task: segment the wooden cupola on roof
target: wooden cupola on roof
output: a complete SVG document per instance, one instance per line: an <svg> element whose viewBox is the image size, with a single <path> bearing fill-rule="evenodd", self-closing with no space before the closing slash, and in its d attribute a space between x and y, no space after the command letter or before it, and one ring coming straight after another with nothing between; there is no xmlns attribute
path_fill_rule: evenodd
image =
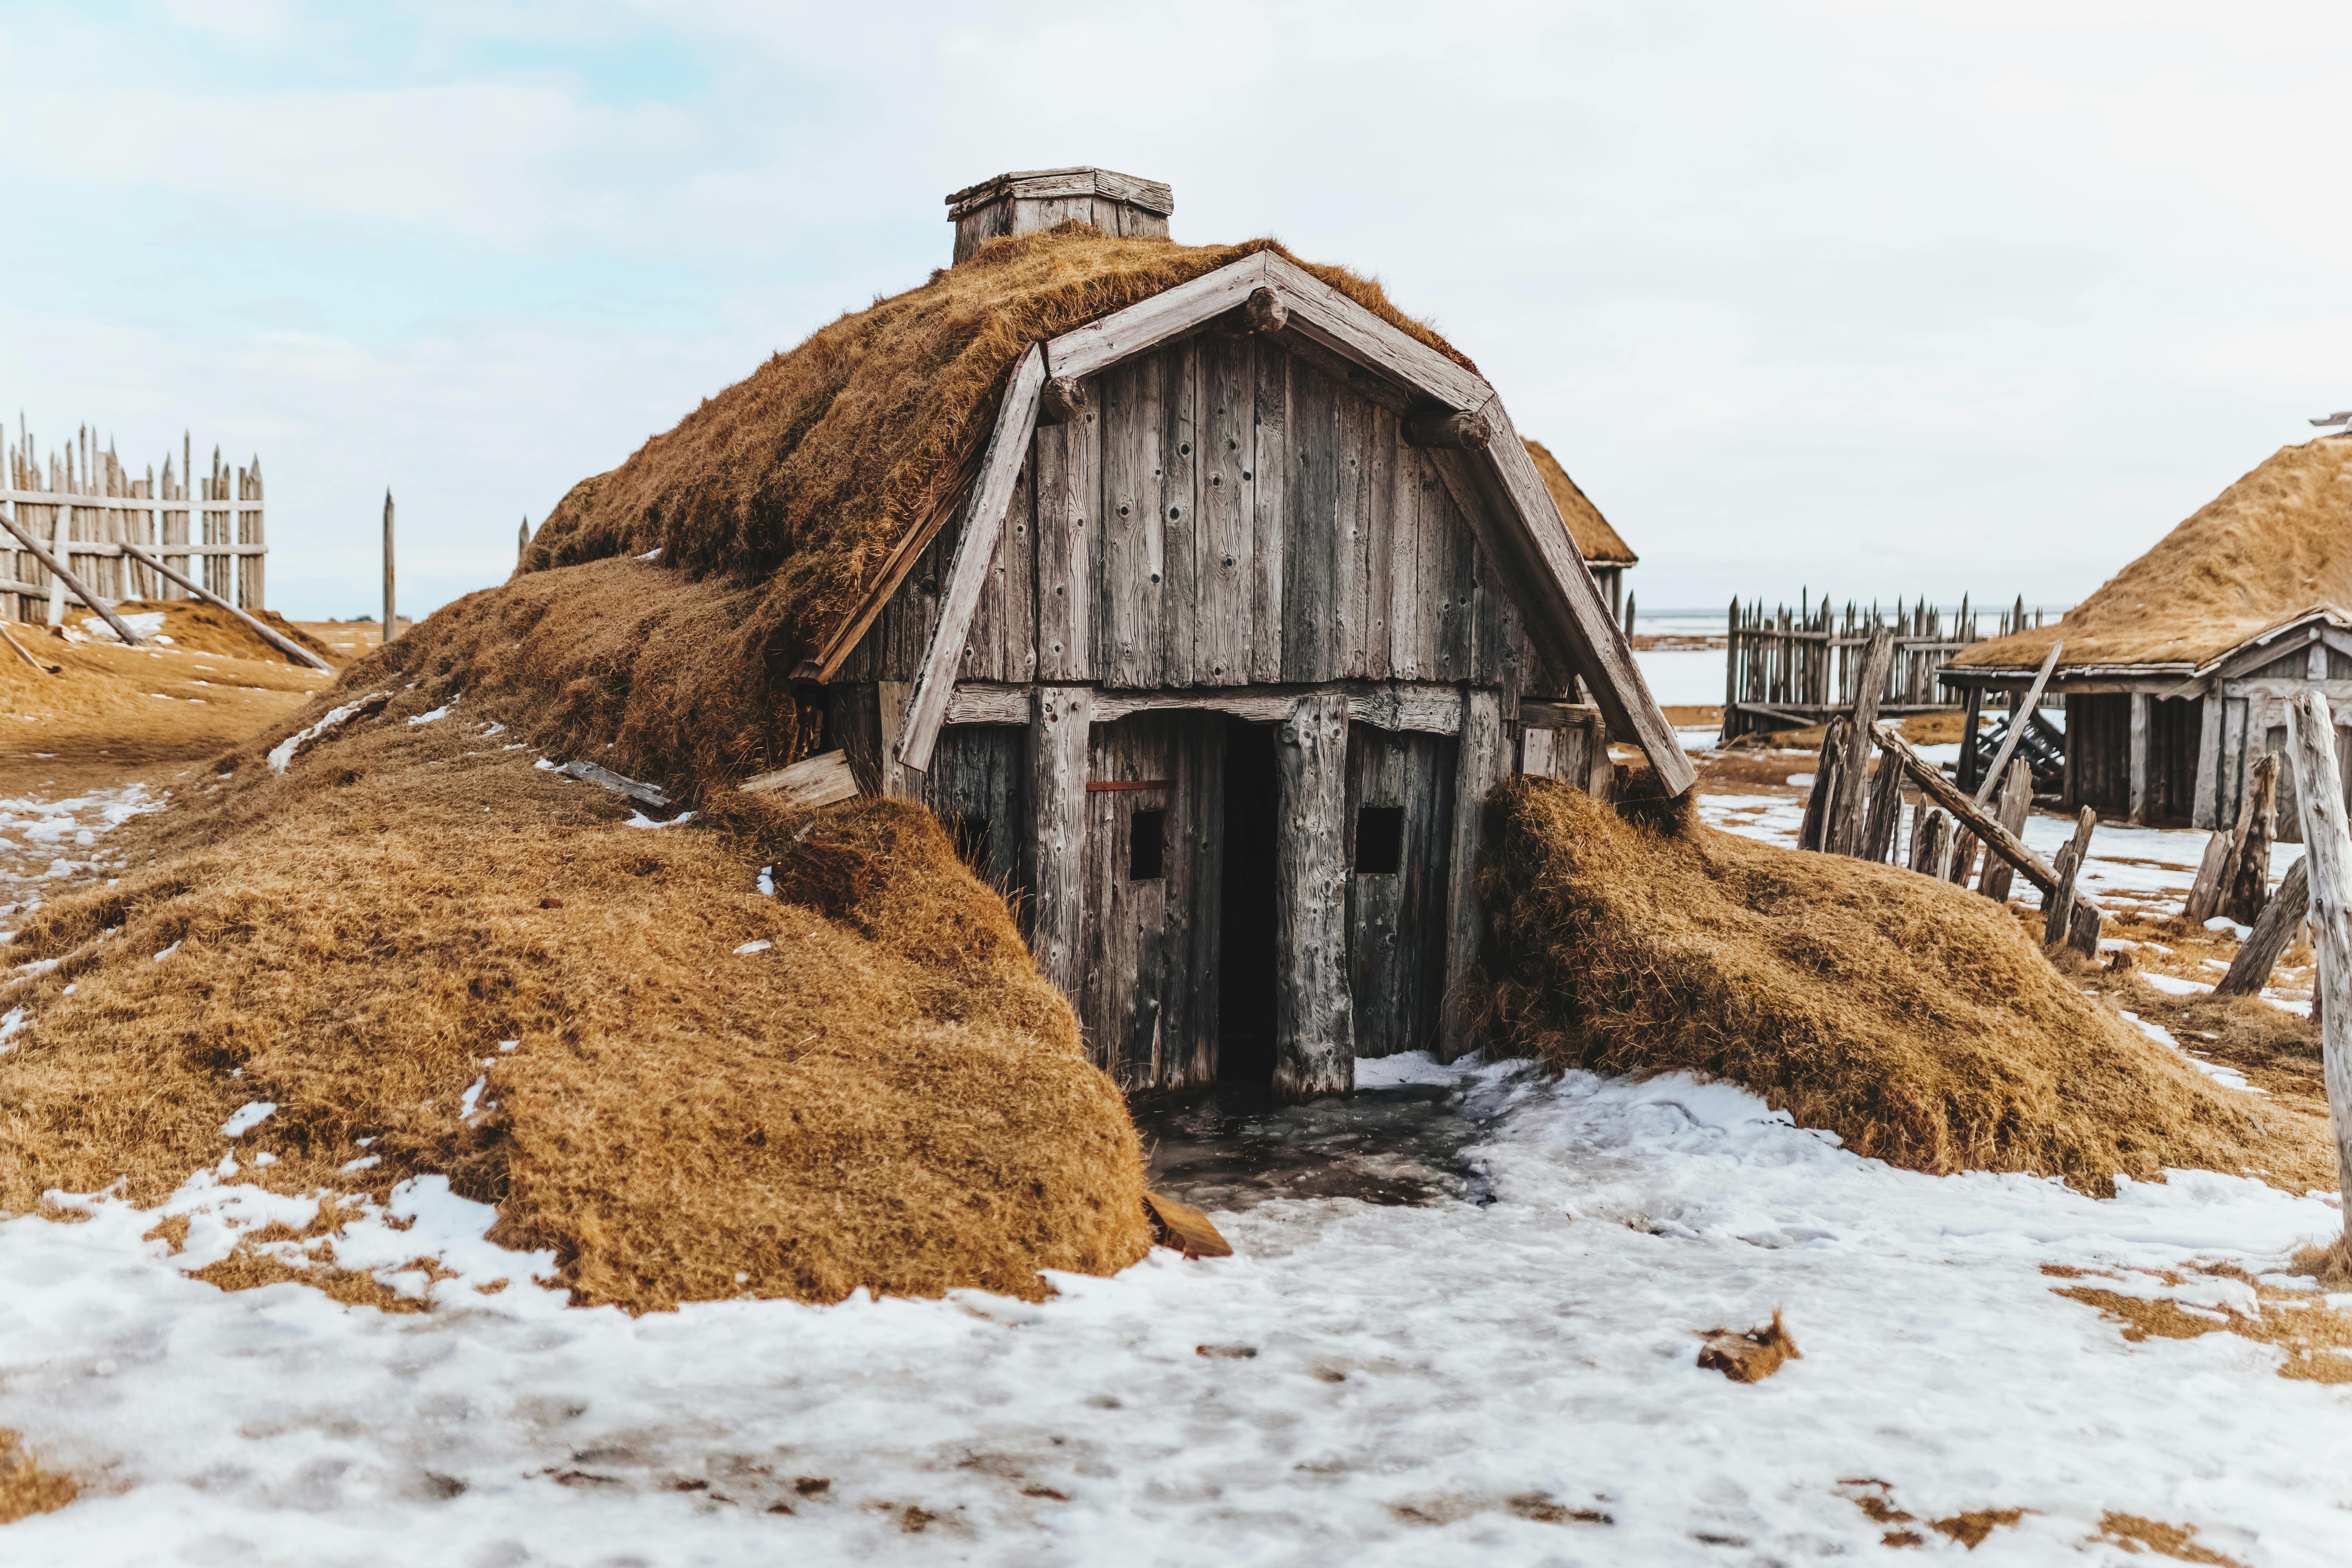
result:
<svg viewBox="0 0 2352 1568"><path fill-rule="evenodd" d="M1112 237L1167 238L1174 202L1170 185L1090 166L1052 170L1006 173L949 195L949 219L956 225L953 262L961 265L989 239L1049 230L1067 221L1084 222Z"/></svg>

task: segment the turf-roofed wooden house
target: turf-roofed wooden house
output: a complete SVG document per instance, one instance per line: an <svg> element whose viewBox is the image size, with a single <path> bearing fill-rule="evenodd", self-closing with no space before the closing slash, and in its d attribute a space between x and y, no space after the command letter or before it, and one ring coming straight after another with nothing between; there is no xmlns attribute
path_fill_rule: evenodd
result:
<svg viewBox="0 0 2352 1568"><path fill-rule="evenodd" d="M2344 716L2352 705L2352 440L2333 436L2283 448L2171 531L2055 623L1971 646L1939 672L1939 679L1961 690L1972 713L1986 695L2024 691L2053 642L2063 643L2047 692L2064 705L2064 803L2142 823L2234 826L2254 759L2286 748L2286 701L2298 691L2316 687ZM2283 840L2300 838L2290 770L2281 770L2276 830ZM2352 729L2337 729L2338 755L2352 764Z"/></svg>
<svg viewBox="0 0 2352 1568"><path fill-rule="evenodd" d="M1355 1058L1465 1041L1444 998L1475 956L1478 813L1487 789L1515 769L1606 788L1611 739L1638 747L1675 794L1693 772L1642 679L1553 495L1493 389L1468 362L1353 275L1298 262L1267 240L1216 248L1166 241L1168 187L1090 168L1005 175L950 197L957 261L926 286L828 328L566 501L574 557L671 542L686 557L732 530L790 604L799 701L824 724L799 751L844 750L862 788L922 801L957 831L973 865L1015 898L1038 963L1073 1001L1097 1059L1129 1088L1254 1078L1293 1098L1349 1089ZM809 458L830 424L837 462ZM768 542L771 514L800 537ZM843 542L861 507L877 516Z"/></svg>

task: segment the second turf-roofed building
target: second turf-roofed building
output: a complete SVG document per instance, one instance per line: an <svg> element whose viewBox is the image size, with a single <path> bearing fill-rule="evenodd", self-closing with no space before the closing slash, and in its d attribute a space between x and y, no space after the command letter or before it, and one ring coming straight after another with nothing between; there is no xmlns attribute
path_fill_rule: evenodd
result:
<svg viewBox="0 0 2352 1568"><path fill-rule="evenodd" d="M1189 247L1167 240L1168 187L1095 169L1004 175L950 197L957 259L924 287L841 319L565 499L524 569L656 552L659 568L740 580L743 613L709 650L742 668L739 710L723 716L738 773L844 750L863 789L921 800L955 828L973 866L1014 896L1039 963L1076 1005L1096 1058L1131 1089L1254 1079L1297 1098L1350 1088L1355 1058L1466 1043L1468 1020L1447 1002L1477 953L1475 859L1485 793L1515 770L1607 788L1611 739L1638 749L1671 794L1689 788L1692 770L1648 692L1547 479L1475 366L1357 276L1298 262L1272 242Z"/></svg>

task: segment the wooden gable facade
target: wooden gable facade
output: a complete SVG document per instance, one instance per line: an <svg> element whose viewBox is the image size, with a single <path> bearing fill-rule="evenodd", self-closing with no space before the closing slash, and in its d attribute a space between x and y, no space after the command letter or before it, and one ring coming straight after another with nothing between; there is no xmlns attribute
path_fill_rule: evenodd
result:
<svg viewBox="0 0 2352 1568"><path fill-rule="evenodd" d="M1131 1089L1250 1079L1295 1099L1350 1089L1356 1057L1465 1046L1466 1027L1446 999L1475 953L1478 810L1494 782L1521 768L1605 790L1612 734L1646 751L1670 789L1687 788L1691 773L1490 386L1276 256L1257 255L1031 351L1014 373L968 502L938 536L908 553L900 580L832 657L827 732L842 737L865 787L923 801L950 826L974 866L1014 900L1042 968L1074 1001L1096 1059Z"/></svg>

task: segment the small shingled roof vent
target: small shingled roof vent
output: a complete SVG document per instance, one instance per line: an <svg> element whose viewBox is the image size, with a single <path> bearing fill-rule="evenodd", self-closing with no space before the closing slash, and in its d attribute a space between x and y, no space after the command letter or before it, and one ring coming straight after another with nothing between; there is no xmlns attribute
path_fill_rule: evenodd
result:
<svg viewBox="0 0 2352 1568"><path fill-rule="evenodd" d="M990 239L1050 229L1066 221L1087 222L1110 235L1167 238L1173 205L1172 189L1166 184L1091 166L1004 174L949 195L949 217L956 226L953 261L959 265Z"/></svg>

